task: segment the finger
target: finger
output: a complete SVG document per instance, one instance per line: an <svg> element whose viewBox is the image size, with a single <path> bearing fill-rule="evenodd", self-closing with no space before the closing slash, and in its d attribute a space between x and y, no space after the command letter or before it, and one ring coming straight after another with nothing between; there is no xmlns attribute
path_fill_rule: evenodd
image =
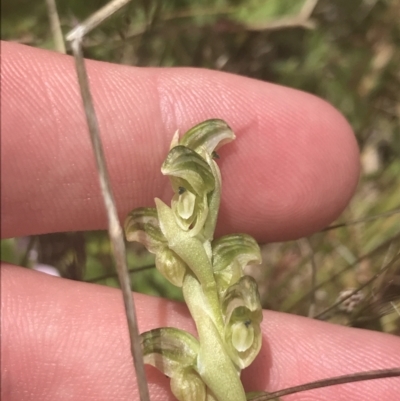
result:
<svg viewBox="0 0 400 401"><path fill-rule="evenodd" d="M2 273L2 390L6 400L13 401L39 401L72 399L76 401L135 399L137 392L129 349L128 337L120 293L116 290L100 286L69 281L14 267L4 267ZM400 358L400 340L396 337L375 332L346 328L295 316L265 311L263 325L263 348L255 362L244 374L246 391L272 391L321 379L368 370L398 367ZM290 397L291 401L308 399L323 400L397 401L400 390L400 378L355 383L316 390ZM170 302L162 299L136 294L135 299L141 332L158 327L173 326L195 333L193 324L184 305ZM169 380L153 368L147 369L151 400L170 400Z"/></svg>
<svg viewBox="0 0 400 401"><path fill-rule="evenodd" d="M121 218L137 206L153 206L153 197L158 196L169 202L171 193L168 180L160 174L160 166L167 153L172 135L178 127L182 132L206 118L223 118L237 134L237 141L222 149L220 163L224 183L221 215L219 225L220 232L245 231L257 237L260 241L289 239L308 234L326 225L340 213L353 193L358 177L358 150L350 128L342 116L324 101L299 91L229 74L197 69L143 69L89 61L88 69L110 174ZM69 57L16 44L4 43L2 49L2 173L3 236L13 236L60 231L97 229L106 227L106 219L74 70L73 60Z"/></svg>

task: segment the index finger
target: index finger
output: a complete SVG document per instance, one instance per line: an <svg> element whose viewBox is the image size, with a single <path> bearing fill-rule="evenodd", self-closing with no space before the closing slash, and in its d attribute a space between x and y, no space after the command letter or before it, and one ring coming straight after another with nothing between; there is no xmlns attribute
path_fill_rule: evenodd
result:
<svg viewBox="0 0 400 401"><path fill-rule="evenodd" d="M210 118L225 119L237 135L237 141L221 150L221 168L223 180L223 196L218 233L244 231L263 241L288 239L303 236L321 228L338 216L352 195L358 178L358 150L351 129L343 117L327 103L313 96L295 90L215 71L192 69L143 69L91 61L87 65L108 165L121 219L132 209L139 206L152 206L155 195L169 202L170 196L169 181L160 174L160 166L167 153L172 134L178 128L183 132L198 122ZM2 43L2 201L3 211L2 232L5 237L60 231L99 229L106 226L105 214L77 84L71 57L10 43Z"/></svg>

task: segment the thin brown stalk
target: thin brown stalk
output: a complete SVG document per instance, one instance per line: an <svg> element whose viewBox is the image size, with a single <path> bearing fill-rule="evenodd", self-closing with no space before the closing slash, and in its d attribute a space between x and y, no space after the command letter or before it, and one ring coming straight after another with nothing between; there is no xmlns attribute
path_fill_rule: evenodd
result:
<svg viewBox="0 0 400 401"><path fill-rule="evenodd" d="M266 393L249 399L252 401L261 401L276 400L280 397L292 394L311 390L321 388L337 385L362 381L378 379L400 377L400 368L393 368L389 369L375 370L372 371L355 373L316 381L301 385L288 388L271 393Z"/></svg>
<svg viewBox="0 0 400 401"><path fill-rule="evenodd" d="M69 32L66 37L68 41L81 40L84 36L125 5L132 0L113 0L97 11Z"/></svg>
<svg viewBox="0 0 400 401"><path fill-rule="evenodd" d="M127 267L125 246L122 228L118 219L117 211L113 195L100 136L98 121L95 113L82 51L81 38L77 38L71 44L74 55L79 84L84 107L97 166L101 190L106 208L108 220L108 229L122 292L128 324L131 348L140 396L141 401L149 401L149 394L144 367L143 359L139 337L139 333L135 308L130 286L130 281Z"/></svg>
<svg viewBox="0 0 400 401"><path fill-rule="evenodd" d="M316 288L316 275L317 267L315 262L314 251L311 243L310 238L302 238L296 241L303 259L305 260L309 259L310 263L310 267L311 289L309 293L309 302L308 317L313 318L315 313L316 307L315 286Z"/></svg>
<svg viewBox="0 0 400 401"><path fill-rule="evenodd" d="M395 214L399 214L400 212L400 208L395 208L395 209L368 217L352 221L350 221L329 226L321 230L321 232L323 232L333 230L339 228L363 223L375 220L379 218L388 217Z"/></svg>

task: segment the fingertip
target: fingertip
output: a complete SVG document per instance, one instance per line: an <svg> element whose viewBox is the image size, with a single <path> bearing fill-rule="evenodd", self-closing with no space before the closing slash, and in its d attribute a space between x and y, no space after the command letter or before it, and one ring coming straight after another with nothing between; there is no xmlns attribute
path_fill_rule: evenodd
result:
<svg viewBox="0 0 400 401"><path fill-rule="evenodd" d="M269 107L259 110L259 117L253 123L238 129L234 153L223 165L224 190L221 220L228 223L228 228L233 224L245 227L261 241L276 241L293 239L308 235L323 228L339 216L352 197L357 186L360 170L358 145L351 127L341 113L328 103L312 95L292 89L278 87L275 91L276 104L274 108ZM229 174L236 169L239 173Z"/></svg>

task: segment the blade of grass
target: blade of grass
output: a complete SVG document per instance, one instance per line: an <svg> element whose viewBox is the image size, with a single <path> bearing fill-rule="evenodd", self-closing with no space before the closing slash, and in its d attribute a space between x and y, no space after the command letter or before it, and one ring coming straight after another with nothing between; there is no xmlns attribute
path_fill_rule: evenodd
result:
<svg viewBox="0 0 400 401"><path fill-rule="evenodd" d="M66 50L59 17L57 10L55 0L46 0L46 4L50 23L51 30L53 38L55 49L58 52L65 54Z"/></svg>
<svg viewBox="0 0 400 401"><path fill-rule="evenodd" d="M343 223L332 225L325 228L320 231L322 232L333 230L339 228L363 223L375 220L379 218L387 217L396 214L400 213L400 208L395 209L368 217L363 218L358 220L350 221Z"/></svg>
<svg viewBox="0 0 400 401"><path fill-rule="evenodd" d="M315 286L314 291L318 290L328 283L335 279L345 272L353 268L362 261L383 250L387 248L392 242L400 240L400 232L399 232L375 247L374 249L367 253L361 256L353 263L345 267L336 273L328 279L321 282ZM289 313L308 297L311 295L308 291L299 299L292 305L286 308L284 312Z"/></svg>
<svg viewBox="0 0 400 401"><path fill-rule="evenodd" d="M400 259L400 254L399 254L395 257L370 279L350 293L345 297L341 298L340 300L324 310L315 316L313 317L317 319L322 319L322 317L348 299L369 285L393 265L396 261Z"/></svg>

